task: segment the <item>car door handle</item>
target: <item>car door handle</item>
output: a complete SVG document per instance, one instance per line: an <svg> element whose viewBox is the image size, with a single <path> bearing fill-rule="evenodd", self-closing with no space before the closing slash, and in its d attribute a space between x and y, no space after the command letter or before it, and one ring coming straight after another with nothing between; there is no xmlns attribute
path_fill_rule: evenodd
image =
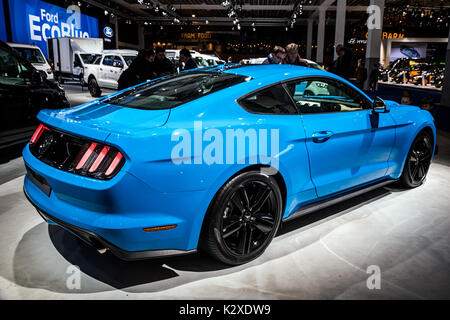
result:
<svg viewBox="0 0 450 320"><path fill-rule="evenodd" d="M313 133L312 138L313 142L318 143L322 143L328 140L333 134L333 132L331 131L321 131Z"/></svg>

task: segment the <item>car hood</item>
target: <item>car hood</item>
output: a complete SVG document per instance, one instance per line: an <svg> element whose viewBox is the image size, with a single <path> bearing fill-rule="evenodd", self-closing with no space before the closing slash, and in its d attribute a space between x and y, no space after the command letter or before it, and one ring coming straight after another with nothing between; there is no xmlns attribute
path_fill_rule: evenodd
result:
<svg viewBox="0 0 450 320"><path fill-rule="evenodd" d="M38 119L47 124L68 132L93 138L103 141L111 134L120 135L132 135L164 125L169 117L170 110L145 110L123 107L105 103L97 100L86 104L72 108L55 110L42 110L38 115Z"/></svg>

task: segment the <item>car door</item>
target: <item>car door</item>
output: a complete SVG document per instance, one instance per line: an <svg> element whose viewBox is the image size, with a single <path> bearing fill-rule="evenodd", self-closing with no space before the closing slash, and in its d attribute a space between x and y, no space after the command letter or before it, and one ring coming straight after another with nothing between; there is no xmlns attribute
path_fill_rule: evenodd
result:
<svg viewBox="0 0 450 320"><path fill-rule="evenodd" d="M293 212L301 206L317 198L316 191L311 179L306 144L306 137L301 118L293 102L284 86L280 84L276 84L257 91L238 99L238 103L247 111L253 114L257 121L256 129L277 134L270 137L270 144L275 143L279 146L276 148L280 153L272 153L272 146L267 145L265 151L260 150L261 154L269 154L269 149L274 160L269 164L280 171L284 176L289 178L288 196L286 200L287 206L285 212L285 216ZM271 139L278 136L278 139L273 140Z"/></svg>
<svg viewBox="0 0 450 320"><path fill-rule="evenodd" d="M389 156L394 142L395 134L394 121L389 113L373 113L371 100L359 90L337 79L324 77L317 78L305 78L291 82L287 86L301 114L306 136L306 143L310 161L311 178L315 186L319 197L323 197L382 178L386 175Z"/></svg>
<svg viewBox="0 0 450 320"><path fill-rule="evenodd" d="M124 67L124 63L123 59L119 56L115 56L113 62L113 69L111 73L111 84L113 89L117 89L118 85L118 80L122 72Z"/></svg>
<svg viewBox="0 0 450 320"><path fill-rule="evenodd" d="M101 64L99 68L99 77L98 82L100 87L107 87L107 88L111 87L112 78L111 73L112 73L114 69L113 64L114 56L112 55L105 55L103 59Z"/></svg>

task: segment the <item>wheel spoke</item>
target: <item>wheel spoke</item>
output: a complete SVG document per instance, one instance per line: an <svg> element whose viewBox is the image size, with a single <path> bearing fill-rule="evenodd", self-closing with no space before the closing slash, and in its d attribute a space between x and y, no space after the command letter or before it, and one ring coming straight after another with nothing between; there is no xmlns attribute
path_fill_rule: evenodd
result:
<svg viewBox="0 0 450 320"><path fill-rule="evenodd" d="M231 198L231 201L238 210L243 214L245 209L244 205L243 205L241 197L240 192L236 192Z"/></svg>
<svg viewBox="0 0 450 320"><path fill-rule="evenodd" d="M414 179L416 178L416 175L418 171L419 166L416 164L414 164L414 167L411 173L411 178Z"/></svg>
<svg viewBox="0 0 450 320"><path fill-rule="evenodd" d="M260 217L257 217L254 223L254 226L259 230L264 233L266 233L270 232L273 228L273 226L274 222Z"/></svg>
<svg viewBox="0 0 450 320"><path fill-rule="evenodd" d="M245 208L249 208L249 204L250 204L247 192L244 186L241 186L239 189L240 198L242 203Z"/></svg>
<svg viewBox="0 0 450 320"><path fill-rule="evenodd" d="M247 235L248 231L246 226L244 226L241 231L242 231L239 236L239 242L237 247L238 251L242 254L245 254L246 242Z"/></svg>
<svg viewBox="0 0 450 320"><path fill-rule="evenodd" d="M419 168L418 171L418 179L424 178L422 177L425 175L425 171L423 163L419 163L418 168Z"/></svg>
<svg viewBox="0 0 450 320"><path fill-rule="evenodd" d="M260 187L258 191L253 200L253 204L251 208L252 211L254 212L258 212L262 207L267 200L272 190L266 186L262 186L264 187Z"/></svg>
<svg viewBox="0 0 450 320"><path fill-rule="evenodd" d="M234 234L242 228L242 224L239 223L236 227L229 231L223 234L223 238L225 239Z"/></svg>
<svg viewBox="0 0 450 320"><path fill-rule="evenodd" d="M249 253L251 251L251 247L252 241L253 230L251 226L246 227L248 228L246 240L245 247L245 254Z"/></svg>

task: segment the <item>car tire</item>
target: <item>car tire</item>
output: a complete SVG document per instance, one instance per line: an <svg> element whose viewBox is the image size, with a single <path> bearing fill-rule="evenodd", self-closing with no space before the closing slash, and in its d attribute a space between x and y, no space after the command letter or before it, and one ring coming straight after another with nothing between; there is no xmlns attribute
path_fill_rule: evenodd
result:
<svg viewBox="0 0 450 320"><path fill-rule="evenodd" d="M281 220L283 203L280 189L274 177L263 174L257 170L242 173L232 178L218 191L211 204L206 215L199 244L199 248L214 258L228 265L237 265L249 262L262 254L270 243L277 232Z"/></svg>
<svg viewBox="0 0 450 320"><path fill-rule="evenodd" d="M89 80L88 85L88 89L92 97L100 97L101 95L101 89L98 85L98 84L95 78L93 77L90 79Z"/></svg>
<svg viewBox="0 0 450 320"><path fill-rule="evenodd" d="M410 188L414 188L420 186L424 181L428 172L431 162L434 141L432 135L426 131L421 131L416 137L413 142L408 153L400 179L400 183L403 187Z"/></svg>

